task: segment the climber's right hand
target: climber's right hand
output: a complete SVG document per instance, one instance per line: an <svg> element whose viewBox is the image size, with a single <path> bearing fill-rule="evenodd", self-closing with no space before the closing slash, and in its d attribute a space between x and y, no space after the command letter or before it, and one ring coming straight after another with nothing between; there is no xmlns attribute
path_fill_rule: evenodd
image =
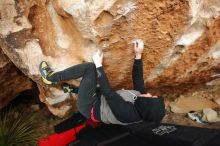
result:
<svg viewBox="0 0 220 146"><path fill-rule="evenodd" d="M135 57L135 59L141 59L144 48L144 44L143 40L139 39L133 41L134 45Z"/></svg>
<svg viewBox="0 0 220 146"><path fill-rule="evenodd" d="M99 50L94 53L92 59L93 57L93 61L96 67L97 68L102 66L103 58L103 53Z"/></svg>

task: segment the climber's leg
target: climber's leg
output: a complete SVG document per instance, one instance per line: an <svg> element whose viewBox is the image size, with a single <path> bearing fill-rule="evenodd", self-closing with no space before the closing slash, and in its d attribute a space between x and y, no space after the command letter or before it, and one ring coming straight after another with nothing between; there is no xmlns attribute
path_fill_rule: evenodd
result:
<svg viewBox="0 0 220 146"><path fill-rule="evenodd" d="M94 64L92 63L87 63L87 68L84 74L83 73L82 81L81 79L78 95L78 99L77 103L79 112L83 115L88 118L90 118L91 110L92 106L98 102L98 99L96 91L97 78L96 73L96 68Z"/></svg>
<svg viewBox="0 0 220 146"><path fill-rule="evenodd" d="M94 64L92 63L87 63L76 65L59 72L55 72L51 71L51 70L46 62L42 62L40 66L40 71L42 75L42 77L49 81L49 82L54 83L64 80L76 79L80 77L82 77L78 93L78 99L77 106L78 104L78 109L81 113L83 115L88 118L90 118L90 113L93 103L97 101L96 88L96 69Z"/></svg>

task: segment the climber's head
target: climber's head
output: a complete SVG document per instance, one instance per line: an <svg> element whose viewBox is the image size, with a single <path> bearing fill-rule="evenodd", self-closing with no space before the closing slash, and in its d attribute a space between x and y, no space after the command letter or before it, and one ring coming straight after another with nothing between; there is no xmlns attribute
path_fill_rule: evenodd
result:
<svg viewBox="0 0 220 146"><path fill-rule="evenodd" d="M165 114L165 108L164 101L162 97L154 98L138 97L135 101L135 103L134 104L138 112L144 121L156 122L160 122L164 116Z"/></svg>

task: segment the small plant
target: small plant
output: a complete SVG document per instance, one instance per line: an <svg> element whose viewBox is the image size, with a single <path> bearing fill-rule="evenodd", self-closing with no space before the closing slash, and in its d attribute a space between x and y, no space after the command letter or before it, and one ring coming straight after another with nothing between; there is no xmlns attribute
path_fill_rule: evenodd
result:
<svg viewBox="0 0 220 146"><path fill-rule="evenodd" d="M34 119L34 116L30 115L21 114L16 117L16 116L14 115L19 114L11 109L11 108L4 111L1 111L0 116L0 146L32 146L37 145L37 142L40 135L39 132L35 132L36 128L37 128L37 124Z"/></svg>

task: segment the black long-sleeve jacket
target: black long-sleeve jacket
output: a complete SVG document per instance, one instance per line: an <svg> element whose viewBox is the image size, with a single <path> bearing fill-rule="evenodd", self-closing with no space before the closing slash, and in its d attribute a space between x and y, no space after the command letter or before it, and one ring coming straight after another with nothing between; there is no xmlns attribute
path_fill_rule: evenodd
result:
<svg viewBox="0 0 220 146"><path fill-rule="evenodd" d="M101 92L105 97L110 107L112 112L117 119L118 120L123 123L129 123L136 122L141 120L141 118L136 109L134 105L130 102L125 101L121 96L114 91L112 89L110 85L107 77L104 71L103 67L99 67L98 69L97 67L97 73L98 79L100 86ZM140 58L139 60L135 60L134 63L132 72L132 76L134 88L134 90L138 91L143 94L145 91L143 76L143 66L142 61Z"/></svg>

